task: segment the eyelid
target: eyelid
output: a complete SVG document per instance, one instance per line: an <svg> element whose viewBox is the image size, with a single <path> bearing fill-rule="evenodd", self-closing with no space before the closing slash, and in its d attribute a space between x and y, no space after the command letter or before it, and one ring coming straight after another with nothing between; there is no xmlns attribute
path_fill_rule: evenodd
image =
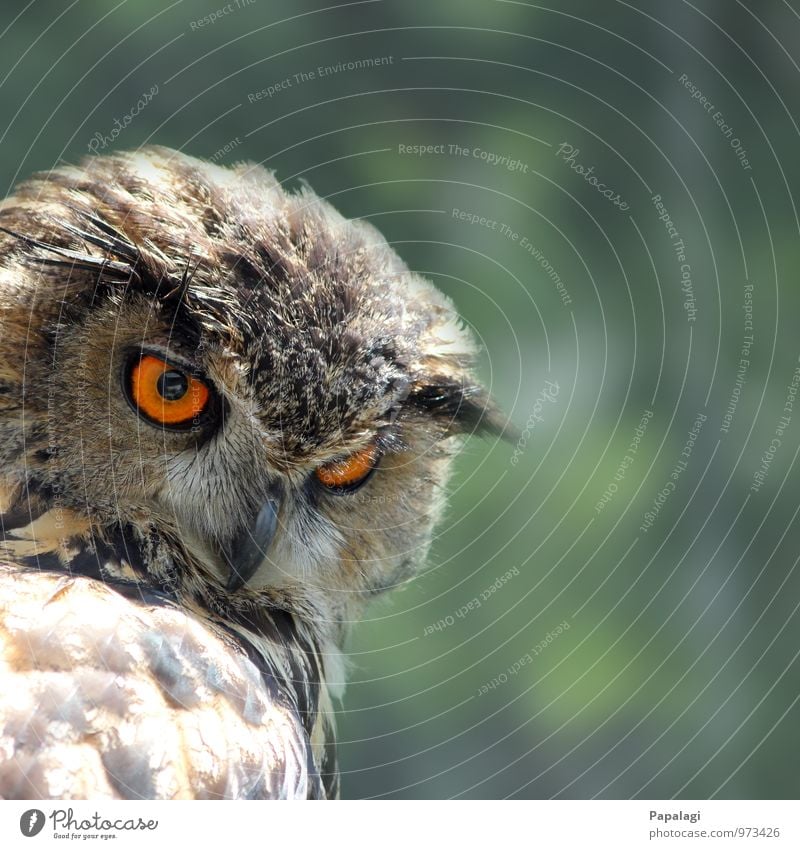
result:
<svg viewBox="0 0 800 849"><path fill-rule="evenodd" d="M148 356L152 356L163 361L173 368L183 371L211 383L204 375L201 368L188 356L157 344L149 343L145 346L134 348L127 357L132 360L137 360Z"/></svg>

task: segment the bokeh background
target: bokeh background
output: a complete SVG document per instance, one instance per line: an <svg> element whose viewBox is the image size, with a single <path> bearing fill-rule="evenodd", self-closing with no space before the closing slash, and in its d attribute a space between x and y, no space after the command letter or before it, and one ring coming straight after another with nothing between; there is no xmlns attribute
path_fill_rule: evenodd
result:
<svg viewBox="0 0 800 849"><path fill-rule="evenodd" d="M408 262L447 292L482 341L482 375L523 433L517 444L470 439L458 460L449 506L425 575L371 608L351 639L352 677L339 713L343 794L348 797L796 797L800 791L800 596L797 462L800 449L799 290L800 6L796 0L685 0L517 2L513 0L368 0L339 4L277 0L70 0L3 3L0 17L0 182L4 194L29 173L87 155L159 142L224 164L245 159L263 163L291 186L305 180L349 216L373 220Z"/></svg>

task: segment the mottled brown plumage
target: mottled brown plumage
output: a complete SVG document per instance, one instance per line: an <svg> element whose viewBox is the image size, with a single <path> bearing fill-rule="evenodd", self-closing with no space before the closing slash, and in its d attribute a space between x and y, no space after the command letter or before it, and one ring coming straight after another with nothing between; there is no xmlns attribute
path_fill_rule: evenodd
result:
<svg viewBox="0 0 800 849"><path fill-rule="evenodd" d="M227 170L160 147L95 159L31 179L0 205L0 439L2 550L6 564L0 568L0 797L331 797L338 792L331 699L344 687L341 644L368 598L406 580L424 559L459 433L502 429L501 419L471 375L473 344L446 297L407 268L371 225L346 220L309 190L287 194L263 168L244 164ZM128 371L144 354L159 357L211 387L214 402L184 431L157 426L131 401ZM356 491L335 491L322 486L314 471L370 447L381 460Z"/></svg>

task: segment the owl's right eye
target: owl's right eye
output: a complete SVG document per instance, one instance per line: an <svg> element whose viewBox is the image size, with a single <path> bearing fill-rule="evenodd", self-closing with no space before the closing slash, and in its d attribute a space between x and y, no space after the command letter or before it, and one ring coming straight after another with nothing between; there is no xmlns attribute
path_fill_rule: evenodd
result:
<svg viewBox="0 0 800 849"><path fill-rule="evenodd" d="M202 416L211 402L212 393L208 384L182 367L171 364L155 355L145 354L129 362L124 380L127 397L132 405L142 417L152 423L166 428L182 430L198 425Z"/></svg>

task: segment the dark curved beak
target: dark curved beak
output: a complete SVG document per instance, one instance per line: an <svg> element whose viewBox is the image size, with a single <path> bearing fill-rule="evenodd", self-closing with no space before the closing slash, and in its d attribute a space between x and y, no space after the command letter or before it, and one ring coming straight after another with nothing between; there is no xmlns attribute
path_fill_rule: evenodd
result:
<svg viewBox="0 0 800 849"><path fill-rule="evenodd" d="M223 550L223 556L231 570L226 586L228 592L234 592L245 586L253 576L266 557L275 535L278 524L278 517L281 501L280 495L276 492L269 496L260 509L255 519L250 526L243 528Z"/></svg>

